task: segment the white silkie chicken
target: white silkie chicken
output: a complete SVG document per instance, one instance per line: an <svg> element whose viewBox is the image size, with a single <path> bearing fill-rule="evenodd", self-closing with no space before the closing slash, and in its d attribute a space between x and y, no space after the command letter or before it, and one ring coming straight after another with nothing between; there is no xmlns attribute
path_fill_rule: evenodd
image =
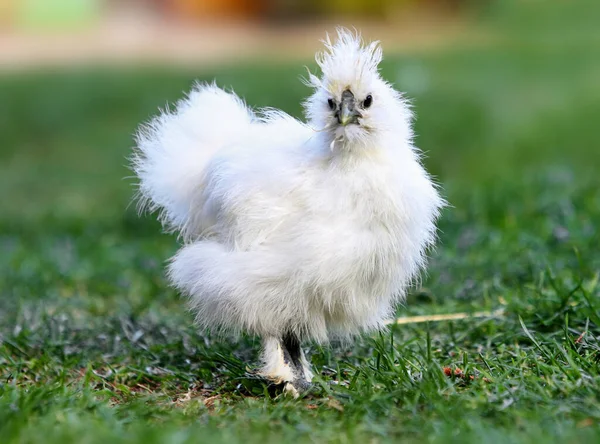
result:
<svg viewBox="0 0 600 444"><path fill-rule="evenodd" d="M138 178L142 203L160 212L160 219L169 230L180 232L185 244L170 263L168 274L173 285L188 297L199 326L220 332L247 332L262 337L264 345L261 375L295 393L308 387L313 376L301 347L302 341L326 342L331 336L342 337L381 328L425 264L427 251L437 236L435 223L444 202L419 160L419 154L412 142L411 112L404 98L379 76L378 67L383 55L377 41L364 46L359 36L341 28L334 44L327 37L325 52L316 56L323 77L310 74L307 83L315 90L305 104L307 124L271 108L256 115L241 99L212 85L198 85L187 97L178 103L175 112L165 112L139 130L133 165Z"/></svg>

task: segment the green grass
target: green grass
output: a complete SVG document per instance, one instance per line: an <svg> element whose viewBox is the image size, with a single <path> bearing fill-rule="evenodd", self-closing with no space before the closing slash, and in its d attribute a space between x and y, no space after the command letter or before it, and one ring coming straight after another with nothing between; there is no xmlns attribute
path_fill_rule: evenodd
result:
<svg viewBox="0 0 600 444"><path fill-rule="evenodd" d="M466 42L442 51L410 54L386 60L383 73L414 98L418 144L427 153L426 166L438 177L452 206L442 216L439 248L433 253L427 277L397 312L401 316L504 308L504 317L400 326L380 335L358 338L353 344L311 349L312 363L321 370L313 394L301 400L269 397L260 382L244 379L247 363L256 360L256 339L220 340L198 333L177 294L166 286L163 262L178 249L176 239L162 233L152 217L138 218L130 203L132 190L125 162L136 126L187 89L197 73L163 69L91 70L1 76L0 80L0 439L1 443L200 442L476 442L596 442L600 440L600 234L600 186L597 124L600 119L600 43L591 12L566 1L558 7L527 10L496 9L483 29L491 36L488 43ZM301 65L277 66L266 63L201 73L202 80L216 76L256 106L273 105L297 115L306 90L297 79L303 72ZM443 367L461 368L466 378L445 377Z"/></svg>

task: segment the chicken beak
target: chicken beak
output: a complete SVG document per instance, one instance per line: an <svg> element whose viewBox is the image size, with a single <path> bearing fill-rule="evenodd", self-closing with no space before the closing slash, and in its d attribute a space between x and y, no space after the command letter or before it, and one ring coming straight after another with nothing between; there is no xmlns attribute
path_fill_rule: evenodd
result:
<svg viewBox="0 0 600 444"><path fill-rule="evenodd" d="M342 94L342 98L340 108L336 114L337 119L339 124L345 126L351 123L358 123L358 118L360 117L360 113L356 110L355 103L355 99L353 94L348 89Z"/></svg>
<svg viewBox="0 0 600 444"><path fill-rule="evenodd" d="M355 116L354 112L347 104L343 103L341 107L341 108L338 119L340 124L343 126L345 126L349 124Z"/></svg>

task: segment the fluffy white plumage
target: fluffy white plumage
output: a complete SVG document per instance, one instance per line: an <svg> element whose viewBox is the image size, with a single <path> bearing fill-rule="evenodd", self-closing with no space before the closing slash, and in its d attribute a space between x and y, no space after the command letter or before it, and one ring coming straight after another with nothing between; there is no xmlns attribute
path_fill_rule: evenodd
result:
<svg viewBox="0 0 600 444"><path fill-rule="evenodd" d="M267 341L287 336L323 342L333 335L344 336L379 328L425 265L427 248L433 245L436 235L435 222L444 203L419 160L419 155L412 142L411 113L408 104L377 72L383 54L377 42L364 46L359 36L339 29L337 42L325 41L326 50L316 58L322 72L321 79L310 73L307 82L315 91L305 103L307 124L272 109L255 114L236 96L213 85L198 85L173 111L164 113L139 130L134 165L143 202L152 210L160 210L161 220L168 229L181 233L185 244L169 265L169 280L188 297L201 327L230 332L244 331L262 336Z"/></svg>

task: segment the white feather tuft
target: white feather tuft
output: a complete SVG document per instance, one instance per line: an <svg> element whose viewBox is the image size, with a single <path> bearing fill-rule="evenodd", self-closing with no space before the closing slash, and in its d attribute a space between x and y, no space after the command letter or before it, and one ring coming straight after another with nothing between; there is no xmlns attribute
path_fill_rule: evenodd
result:
<svg viewBox="0 0 600 444"><path fill-rule="evenodd" d="M365 45L359 33L342 28L337 28L337 41L332 42L329 35L323 40L326 50L316 55L315 59L328 83L344 83L348 85L356 85L356 82L368 82L374 77L378 77L378 66L383 58L383 54L379 42L375 41ZM324 84L326 88L336 86Z"/></svg>
<svg viewBox="0 0 600 444"><path fill-rule="evenodd" d="M202 183L205 166L220 149L233 143L247 131L254 117L243 101L233 94L224 91L213 84L198 84L185 99L178 102L173 113L167 110L139 129L136 137L137 147L132 159L133 168L139 179L139 210L160 211L160 219L169 231L180 231L185 238L190 238L197 234L197 226L193 226L192 202Z"/></svg>

